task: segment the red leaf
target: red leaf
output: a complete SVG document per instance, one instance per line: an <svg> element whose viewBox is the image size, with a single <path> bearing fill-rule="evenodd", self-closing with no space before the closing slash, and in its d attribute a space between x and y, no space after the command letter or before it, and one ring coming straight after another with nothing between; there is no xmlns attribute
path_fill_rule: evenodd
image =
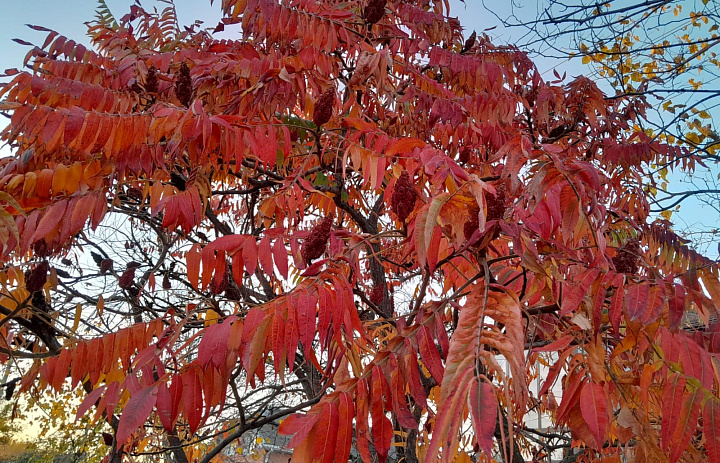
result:
<svg viewBox="0 0 720 463"><path fill-rule="evenodd" d="M641 319L641 322L646 325L655 321L658 317L665 301L665 295L664 286L654 285L649 288L648 298L644 312Z"/></svg>
<svg viewBox="0 0 720 463"><path fill-rule="evenodd" d="M257 244L254 236L248 236L245 240L242 250L243 254L242 253L245 269L250 276L254 275L257 267L258 252L257 248Z"/></svg>
<svg viewBox="0 0 720 463"><path fill-rule="evenodd" d="M720 463L720 402L716 397L711 397L706 403L703 412L703 428L706 444L707 455L709 463Z"/></svg>
<svg viewBox="0 0 720 463"><path fill-rule="evenodd" d="M670 295L669 301L669 321L670 329L675 330L679 327L684 313L686 300L685 289L683 285L677 283L672 286L673 290Z"/></svg>
<svg viewBox="0 0 720 463"><path fill-rule="evenodd" d="M497 417L497 402L494 392L494 388L491 383L474 378L470 386L468 399L469 403L469 407L472 417L472 423L478 445L487 455L491 455L493 443L493 438Z"/></svg>
<svg viewBox="0 0 720 463"><path fill-rule="evenodd" d="M161 382L158 388L157 400L156 404L157 408L157 413L164 428L168 433L172 433L174 423L172 413L172 399L169 388L165 382Z"/></svg>
<svg viewBox="0 0 720 463"><path fill-rule="evenodd" d="M246 239L246 235L239 235L228 235L217 238L206 246L205 249L208 249L212 251L221 250L226 252L231 253L235 251L241 246L242 246Z"/></svg>
<svg viewBox="0 0 720 463"><path fill-rule="evenodd" d="M273 265L272 256L273 256L269 238L266 236L261 239L258 248L258 255L261 266L266 275L274 276L274 269Z"/></svg>
<svg viewBox="0 0 720 463"><path fill-rule="evenodd" d="M198 287L200 271L201 253L199 244L194 244L188 252L186 253L187 271L188 282L191 284L194 289L198 290Z"/></svg>
<svg viewBox="0 0 720 463"><path fill-rule="evenodd" d="M111 418L113 415L119 399L120 382L116 381L109 384L99 404L96 412L95 419L98 420L104 411L109 422L111 422Z"/></svg>
<svg viewBox="0 0 720 463"><path fill-rule="evenodd" d="M565 335L549 344L545 346L536 347L531 350L534 352L551 352L558 351L562 350L572 343L575 339L575 337L571 335Z"/></svg>
<svg viewBox="0 0 720 463"><path fill-rule="evenodd" d="M188 420L189 429L191 434L195 432L201 420L203 408L202 390L202 386L199 374L199 369L195 367L191 367L182 375L183 390L182 395L183 409Z"/></svg>
<svg viewBox="0 0 720 463"><path fill-rule="evenodd" d="M222 323L209 326L205 331L198 347L198 360L201 366L205 369L211 363L218 368L224 368L227 351L227 343L231 328L230 317Z"/></svg>
<svg viewBox="0 0 720 463"><path fill-rule="evenodd" d="M87 363L86 359L87 355L87 342L81 342L73 349L71 365L71 385L75 388L87 373Z"/></svg>
<svg viewBox="0 0 720 463"><path fill-rule="evenodd" d="M408 408L405 395L405 386L407 379L403 377L396 358L394 354L390 354L390 360L391 394L392 394L393 410L397 419L399 424L405 428L410 429L417 429L418 425Z"/></svg>
<svg viewBox="0 0 720 463"><path fill-rule="evenodd" d="M580 398L580 406L582 415L595 439L596 448L601 449L605 441L605 436L608 422L607 405L607 398L603 387L599 384L588 382L582 387Z"/></svg>
<svg viewBox="0 0 720 463"><path fill-rule="evenodd" d="M403 374L405 377L411 394L416 403L423 408L427 408L427 398L420 377L419 366L417 360L417 354L413 348L410 348L410 353L404 356L404 358L400 365L403 370Z"/></svg>
<svg viewBox="0 0 720 463"><path fill-rule="evenodd" d="M615 291L612 298L611 303L609 310L609 315L610 321L615 333L619 333L621 319L625 292L624 288L620 285Z"/></svg>
<svg viewBox="0 0 720 463"><path fill-rule="evenodd" d="M156 403L157 397L157 387L152 386L141 390L131 396L124 408L120 418L116 436L118 446L122 446L132 434L137 429L146 421Z"/></svg>
<svg viewBox="0 0 720 463"><path fill-rule="evenodd" d="M316 439L314 447L314 461L319 461L323 463L332 463L335 456L335 451L337 439L338 423L338 405L334 402L326 402L321 405L320 417L316 425Z"/></svg>
<svg viewBox="0 0 720 463"><path fill-rule="evenodd" d="M577 309L583 299L588 292L588 290L600 274L600 270L594 267L585 271L572 280L573 282L571 287L568 283L563 284L563 297L560 315L561 316L565 315Z"/></svg>
<svg viewBox="0 0 720 463"><path fill-rule="evenodd" d="M279 425L278 433L282 435L294 435L293 437L287 445L288 448L295 448L306 438L320 417L318 414L292 414Z"/></svg>
<svg viewBox="0 0 720 463"><path fill-rule="evenodd" d="M370 434L368 420L368 409L369 405L368 396L368 388L366 379L362 379L357 383L356 392L357 418L357 428L356 432L357 436L357 441L358 451L364 462L372 461L369 445L370 441Z"/></svg>
<svg viewBox="0 0 720 463"><path fill-rule="evenodd" d="M564 423L567 418L567 415L569 411L579 400L577 396L581 385L582 385L584 376L578 373L574 373L571 377L568 384L563 391L562 400L556 414L556 419L558 423Z"/></svg>
<svg viewBox="0 0 720 463"><path fill-rule="evenodd" d="M283 314L280 310L276 310L272 320L270 332L270 343L273 353L273 361L276 373L277 371L284 382L284 373L287 360L287 353L285 347L285 330L286 322Z"/></svg>
<svg viewBox="0 0 720 463"><path fill-rule="evenodd" d="M304 348L307 349L311 348L313 338L315 333L316 305L315 299L305 291L301 291L297 297L297 309L298 329L300 340Z"/></svg>
<svg viewBox="0 0 720 463"><path fill-rule="evenodd" d="M338 424L337 443L335 451L337 456L336 459L339 463L348 461L352 445L353 437L353 418L355 414L355 408L351 396L346 392L341 392L338 399L338 405L339 413Z"/></svg>
<svg viewBox="0 0 720 463"><path fill-rule="evenodd" d="M384 378L378 366L373 369L371 410L372 424L372 434L379 461L383 463L386 461L391 443L393 434L392 424L385 414L384 408L383 391L383 384Z"/></svg>
<svg viewBox="0 0 720 463"><path fill-rule="evenodd" d="M76 416L76 421L80 419L89 409L92 406L96 403L105 390L107 386L100 386L89 393L87 397L83 401L77 411Z"/></svg>
<svg viewBox="0 0 720 463"><path fill-rule="evenodd" d="M678 423L673 434L670 449L670 462L673 463L677 462L683 454L692 436L695 434L699 417L703 395L702 389L696 389L693 393L685 395L683 400Z"/></svg>
<svg viewBox="0 0 720 463"><path fill-rule="evenodd" d="M668 450L671 444L670 439L680 419L680 412L682 405L682 400L685 393L685 388L686 382L685 378L676 373L671 373L671 376L666 383L664 388L662 402L661 442L663 450Z"/></svg>
<svg viewBox="0 0 720 463"><path fill-rule="evenodd" d="M52 387L57 391L60 391L65 380L68 375L68 371L70 366L71 358L71 353L69 349L63 349L61 353L57 358L57 361L54 369L53 376L49 382Z"/></svg>
<svg viewBox="0 0 720 463"><path fill-rule="evenodd" d="M647 283L631 285L627 290L625 298L627 310L631 320L639 319L644 313L647 307L647 303L649 294L649 287Z"/></svg>
<svg viewBox="0 0 720 463"><path fill-rule="evenodd" d="M273 256L274 261L279 273L283 276L286 280L288 276L288 260L287 251L284 244L282 238L275 240L272 250Z"/></svg>
<svg viewBox="0 0 720 463"><path fill-rule="evenodd" d="M438 384L441 384L444 372L441 359L438 351L432 338L428 327L424 326L421 326L417 333L418 346L422 361Z"/></svg>
<svg viewBox="0 0 720 463"><path fill-rule="evenodd" d="M49 234L56 229L58 225L65 215L65 213L68 202L67 200L63 200L48 208L45 212L30 240L31 243L46 237Z"/></svg>

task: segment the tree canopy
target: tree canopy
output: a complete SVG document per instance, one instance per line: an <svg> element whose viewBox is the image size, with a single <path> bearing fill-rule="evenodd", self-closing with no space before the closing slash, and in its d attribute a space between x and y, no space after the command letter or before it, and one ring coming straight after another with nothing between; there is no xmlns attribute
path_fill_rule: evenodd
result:
<svg viewBox="0 0 720 463"><path fill-rule="evenodd" d="M681 147L696 155L700 162L685 175L672 175L666 165L658 164L649 173L648 189L653 210L668 219L689 199L703 206L711 218L698 226L688 219L693 242L716 255L717 229L714 225L720 213L720 190L717 171L720 140L717 127L720 65L717 52L720 44L720 8L717 2L664 0L597 3L583 0L572 5L554 0L543 1L535 19L527 20L530 8L519 8L508 18L499 18L505 26L528 31L520 45L541 55L558 58L576 57L593 68L592 77L602 81L617 95L634 95L647 98L651 110L637 122L650 137Z"/></svg>
<svg viewBox="0 0 720 463"><path fill-rule="evenodd" d="M178 26L173 6L155 13L136 5L118 20L104 6L89 27L93 49L37 25L48 39L28 52L24 70L9 70L0 92L0 108L11 120L2 135L15 154L0 160L0 358L22 374L17 391L51 395L70 388L83 394L76 416L107 423L107 462L166 456L174 461L220 462L246 432L274 423L289 440L295 462L394 461L547 461L560 455L570 461L720 461L719 329L720 282L718 264L689 248L664 219L653 220L645 180L651 168L691 169L699 153L648 135L637 123L649 108L645 98L604 94L588 77L546 80L525 53L515 47L493 45L486 36L466 35L443 1L394 1L222 0L223 19L216 29L238 30L236 40L215 40L209 30ZM524 420L531 414L546 416L552 426L540 430Z"/></svg>

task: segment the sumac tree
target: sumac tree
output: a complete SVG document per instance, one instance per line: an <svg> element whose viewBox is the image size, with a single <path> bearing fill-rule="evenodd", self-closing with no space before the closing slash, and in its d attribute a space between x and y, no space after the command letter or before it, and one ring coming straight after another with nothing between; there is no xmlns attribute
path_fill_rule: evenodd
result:
<svg viewBox="0 0 720 463"><path fill-rule="evenodd" d="M236 40L214 40L208 31L177 28L172 8L153 14L136 5L117 24L104 13L90 27L93 50L46 29L47 40L27 53L27 71L9 71L0 107L11 119L1 137L14 148L14 156L0 160L1 247L0 356L25 368L17 391L39 392L71 387L86 391L77 414L109 422L108 461L168 452L175 461L212 461L247 431L282 420L279 431L290 436L294 461L451 461L547 461L562 450L579 461L720 461L720 400L718 396L718 265L687 247L666 221L651 221L643 180L652 163L679 169L692 167L694 155L651 139L634 124L646 108L642 99L608 98L587 78L547 81L521 50L494 46L483 36L466 37L441 1L223 0L221 29L238 30ZM553 424L548 432L523 424L528 413L542 413ZM541 374L540 389L528 387Z"/></svg>

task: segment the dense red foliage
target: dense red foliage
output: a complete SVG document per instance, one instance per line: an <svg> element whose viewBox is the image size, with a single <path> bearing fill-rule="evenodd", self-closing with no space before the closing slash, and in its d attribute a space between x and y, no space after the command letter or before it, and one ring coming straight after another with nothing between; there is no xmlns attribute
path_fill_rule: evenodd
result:
<svg viewBox="0 0 720 463"><path fill-rule="evenodd" d="M0 160L0 318L0 361L26 357L23 391L83 387L87 394L78 412L109 421L114 431L108 460L166 449L178 460L209 462L245 432L284 418L279 432L290 435L295 461L346 462L352 450L364 460L489 461L492 455L548 461L551 444L560 452L576 447L580 461L720 461L718 265L689 249L666 221L652 221L645 192L651 166L693 169L694 158L638 132L633 122L646 103L606 97L588 78L547 81L522 51L495 46L482 36L466 40L440 0L389 1L222 0L225 17L218 29L239 30L237 40L214 40L208 33L176 28L172 8L156 14L134 6L118 27L104 20L92 23L93 51L48 29L46 42L28 53L29 71L12 71L0 92L0 109L12 116L1 137L15 148L15 156ZM549 435L522 423L527 413L542 413L553 429ZM540 390L528 386L540 375Z"/></svg>

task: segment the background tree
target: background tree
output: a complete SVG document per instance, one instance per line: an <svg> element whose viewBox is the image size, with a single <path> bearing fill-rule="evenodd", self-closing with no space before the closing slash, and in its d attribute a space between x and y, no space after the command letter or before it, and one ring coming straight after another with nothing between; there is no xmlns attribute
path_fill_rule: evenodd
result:
<svg viewBox="0 0 720 463"><path fill-rule="evenodd" d="M710 214L708 220L700 221L695 212L677 218L688 222L683 231L698 246L715 254L718 231L714 225L720 212L720 187L718 183L718 168L720 140L716 123L720 93L720 62L717 55L720 43L720 10L717 2L663 0L601 3L584 1L571 5L553 0L541 3L536 19L528 21L529 8L521 8L508 18L498 18L506 27L527 29L528 33L519 46L543 56L558 58L581 57L584 64L591 64L595 71L593 76L606 82L617 96L634 95L647 99L649 111L639 119L638 123L645 133L654 139L677 146L701 162L687 162L680 171L666 162L659 162L650 172L649 190L653 210L669 219L681 204L690 200Z"/></svg>
<svg viewBox="0 0 720 463"><path fill-rule="evenodd" d="M716 318L720 293L717 264L688 248L664 221L652 222L644 179L653 165L697 163L698 156L652 138L636 125L648 107L642 98L605 96L589 78L546 81L524 53L472 35L466 38L441 2L225 1L220 29L240 28L238 40L214 40L208 31L179 27L172 6L155 14L136 5L119 21L104 13L90 26L93 51L47 29L47 40L27 53L27 71L9 70L0 105L11 121L2 134L16 154L0 161L1 243L0 355L23 373L18 390L49 395L68 387L84 391L77 414L109 423L107 461L164 455L174 461L212 461L249 431L273 423L291 439L295 461L400 460L547 460L558 453L586 461L720 461ZM527 413L546 413L552 432L524 425ZM555 383L564 391L559 404L553 394ZM527 385L542 374L539 392Z"/></svg>

